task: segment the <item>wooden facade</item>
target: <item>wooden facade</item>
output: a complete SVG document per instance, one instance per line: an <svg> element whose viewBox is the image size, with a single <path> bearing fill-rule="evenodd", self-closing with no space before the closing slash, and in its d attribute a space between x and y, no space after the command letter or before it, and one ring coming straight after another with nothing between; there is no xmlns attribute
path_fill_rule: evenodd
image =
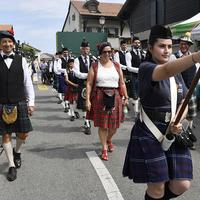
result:
<svg viewBox="0 0 200 200"><path fill-rule="evenodd" d="M119 20L126 21L126 23L130 25L130 30L133 34L143 32L148 30L153 26L157 24L164 25L174 24L187 19L191 17L200 12L200 0L189 0L191 1L185 0L178 1L172 0L127 0L118 15Z"/></svg>

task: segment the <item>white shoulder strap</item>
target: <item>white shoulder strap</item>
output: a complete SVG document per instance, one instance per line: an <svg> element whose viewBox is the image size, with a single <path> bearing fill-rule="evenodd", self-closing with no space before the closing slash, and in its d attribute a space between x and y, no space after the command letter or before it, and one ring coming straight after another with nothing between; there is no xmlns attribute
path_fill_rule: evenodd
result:
<svg viewBox="0 0 200 200"><path fill-rule="evenodd" d="M144 121L144 122L148 128L157 139L161 143L164 137L164 136L159 130L153 123L146 114L141 105L140 108L140 118L141 122ZM175 79L174 77L170 77L169 80L170 80L170 84L171 100L171 122L175 115L176 111L177 97L177 93ZM166 133L168 132L170 126L168 126Z"/></svg>

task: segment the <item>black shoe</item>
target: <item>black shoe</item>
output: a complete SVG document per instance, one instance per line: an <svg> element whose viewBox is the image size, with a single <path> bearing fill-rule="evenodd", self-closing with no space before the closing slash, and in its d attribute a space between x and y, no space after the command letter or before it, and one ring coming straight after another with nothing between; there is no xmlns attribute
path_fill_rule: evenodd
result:
<svg viewBox="0 0 200 200"><path fill-rule="evenodd" d="M80 117L79 113L78 112L74 112L77 119L81 118Z"/></svg>
<svg viewBox="0 0 200 200"><path fill-rule="evenodd" d="M131 110L129 106L127 108L129 112Z"/></svg>
<svg viewBox="0 0 200 200"><path fill-rule="evenodd" d="M60 98L57 104L61 104L62 102L62 100Z"/></svg>
<svg viewBox="0 0 200 200"><path fill-rule="evenodd" d="M16 167L10 167L8 172L7 177L8 181L14 181L17 177L17 172Z"/></svg>
<svg viewBox="0 0 200 200"><path fill-rule="evenodd" d="M17 169L19 169L21 166L21 156L20 158L21 153L16 153L13 147L13 151L14 163Z"/></svg>
<svg viewBox="0 0 200 200"><path fill-rule="evenodd" d="M90 135L91 133L90 127L86 127L84 132L86 135Z"/></svg>
<svg viewBox="0 0 200 200"><path fill-rule="evenodd" d="M70 121L74 121L75 119L75 117L73 116L71 116Z"/></svg>
<svg viewBox="0 0 200 200"><path fill-rule="evenodd" d="M69 112L68 108L66 107L65 106L64 112L67 113Z"/></svg>

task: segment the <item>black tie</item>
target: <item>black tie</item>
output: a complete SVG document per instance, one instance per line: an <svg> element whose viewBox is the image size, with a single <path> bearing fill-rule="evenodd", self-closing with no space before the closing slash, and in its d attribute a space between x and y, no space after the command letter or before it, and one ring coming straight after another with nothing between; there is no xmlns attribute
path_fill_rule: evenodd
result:
<svg viewBox="0 0 200 200"><path fill-rule="evenodd" d="M12 53L10 56L6 55L3 55L3 58L4 60L8 58L14 59L14 55Z"/></svg>
<svg viewBox="0 0 200 200"><path fill-rule="evenodd" d="M140 59L139 50L136 50L138 58Z"/></svg>
<svg viewBox="0 0 200 200"><path fill-rule="evenodd" d="M88 68L87 56L86 58L85 56L85 66Z"/></svg>

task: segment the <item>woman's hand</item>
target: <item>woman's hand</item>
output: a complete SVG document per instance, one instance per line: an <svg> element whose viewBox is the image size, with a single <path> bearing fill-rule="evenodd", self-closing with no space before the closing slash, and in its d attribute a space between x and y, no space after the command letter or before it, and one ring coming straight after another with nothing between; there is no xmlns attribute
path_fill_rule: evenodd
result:
<svg viewBox="0 0 200 200"><path fill-rule="evenodd" d="M124 102L124 105L128 106L129 104L129 100L126 98Z"/></svg>
<svg viewBox="0 0 200 200"><path fill-rule="evenodd" d="M74 84L74 87L78 88L78 84Z"/></svg>
<svg viewBox="0 0 200 200"><path fill-rule="evenodd" d="M90 100L86 100L86 108L89 112L91 109L91 104Z"/></svg>
<svg viewBox="0 0 200 200"><path fill-rule="evenodd" d="M175 119L173 119L171 123L171 129L170 129L173 134L179 134L181 132L182 128L182 124L180 123L179 123L176 125L174 125Z"/></svg>

